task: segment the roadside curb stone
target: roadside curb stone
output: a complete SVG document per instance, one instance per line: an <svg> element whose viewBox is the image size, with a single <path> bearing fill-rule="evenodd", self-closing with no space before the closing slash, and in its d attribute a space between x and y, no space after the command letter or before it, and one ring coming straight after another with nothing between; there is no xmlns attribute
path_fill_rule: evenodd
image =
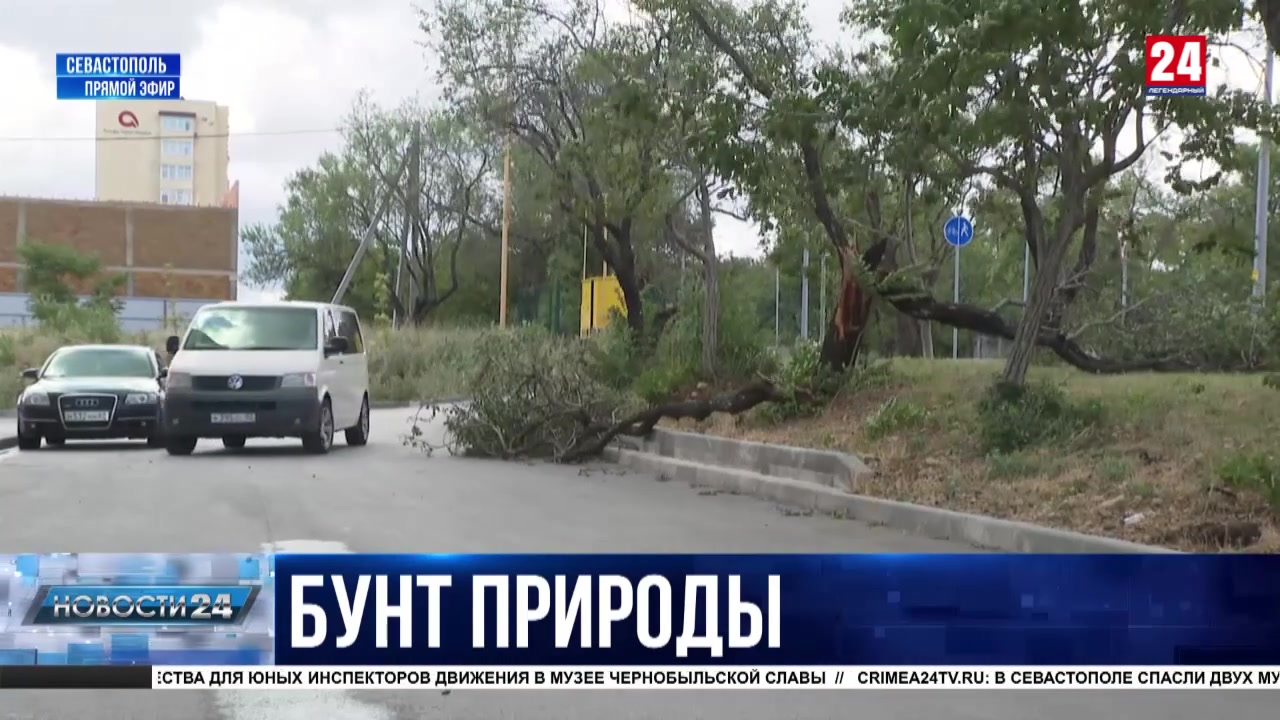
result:
<svg viewBox="0 0 1280 720"><path fill-rule="evenodd" d="M646 439L622 438L604 452L607 460L699 486L763 498L785 506L839 516L939 540L962 542L978 548L1008 552L1100 554L1131 553L1174 553L1167 549L1024 523L856 494L861 481L873 472L859 458L842 452L766 444L658 428Z"/></svg>

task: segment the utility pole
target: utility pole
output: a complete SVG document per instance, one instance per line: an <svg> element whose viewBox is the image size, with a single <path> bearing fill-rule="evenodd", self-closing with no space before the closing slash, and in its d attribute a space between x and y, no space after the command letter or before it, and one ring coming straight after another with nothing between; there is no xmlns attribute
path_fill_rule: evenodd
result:
<svg viewBox="0 0 1280 720"><path fill-rule="evenodd" d="M501 247L500 282L500 314L499 323L501 328L505 328L507 324L508 304L508 281L509 231L511 210L510 185L510 154L511 146L510 133L508 132L505 144L503 182L504 187L503 196L503 217Z"/></svg>
<svg viewBox="0 0 1280 720"><path fill-rule="evenodd" d="M1255 254L1253 272L1255 309L1260 307L1265 303L1267 288L1266 277L1267 255L1269 184L1271 138L1265 132L1260 138L1257 177L1255 216ZM1273 92L1274 51L1268 46L1266 60L1264 88L1266 104L1271 105Z"/></svg>
<svg viewBox="0 0 1280 720"><path fill-rule="evenodd" d="M331 301L334 304L340 304L351 282L358 267L374 237L377 228L393 194L394 187L399 184L409 157L404 157L400 162L395 172L391 177L390 186L380 198L372 218L338 287Z"/></svg>
<svg viewBox="0 0 1280 720"><path fill-rule="evenodd" d="M825 331L828 324L828 320L826 310L826 301L827 297L826 286L826 265L827 257L825 253L820 257L820 321L822 330L820 331L819 340L825 340Z"/></svg>
<svg viewBox="0 0 1280 720"><path fill-rule="evenodd" d="M775 346L780 344L780 268L775 267Z"/></svg>
<svg viewBox="0 0 1280 720"><path fill-rule="evenodd" d="M802 262L801 295L801 337L806 340L809 338L809 279L808 275L809 263L809 250L806 243L803 251Z"/></svg>

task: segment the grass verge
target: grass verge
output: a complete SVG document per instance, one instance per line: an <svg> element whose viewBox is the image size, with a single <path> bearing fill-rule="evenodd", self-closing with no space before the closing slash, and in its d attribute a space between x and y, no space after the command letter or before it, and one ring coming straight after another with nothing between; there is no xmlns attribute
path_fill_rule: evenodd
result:
<svg viewBox="0 0 1280 720"><path fill-rule="evenodd" d="M999 362L911 360L894 360L871 381L854 382L817 416L778 422L766 412L753 412L738 418L718 417L701 424L685 423L681 428L767 442L848 451L865 459L878 473L860 492L876 496L1187 550L1245 549L1256 552L1280 550L1280 448L1274 438L1280 424L1280 394L1254 375L1144 374L1096 377L1065 369L1036 368L1034 379L1058 388L1080 412L1058 432L1028 447L1002 452L989 451L988 425L980 415L984 393L1000 370Z"/></svg>

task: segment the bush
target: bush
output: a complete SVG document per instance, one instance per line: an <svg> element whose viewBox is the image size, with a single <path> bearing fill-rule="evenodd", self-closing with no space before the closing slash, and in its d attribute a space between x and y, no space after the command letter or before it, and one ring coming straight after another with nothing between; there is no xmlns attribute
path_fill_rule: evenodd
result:
<svg viewBox="0 0 1280 720"><path fill-rule="evenodd" d="M1072 403L1060 387L1046 384L1029 384L1021 387L997 382L978 403L978 422L979 436L984 450L989 453L1008 454L1045 443L1066 441L1101 421L1102 407L1096 402Z"/></svg>
<svg viewBox="0 0 1280 720"><path fill-rule="evenodd" d="M929 419L929 412L923 407L906 399L891 398L873 412L866 420L865 432L868 439L875 440L906 431L921 429Z"/></svg>
<svg viewBox="0 0 1280 720"><path fill-rule="evenodd" d="M1268 453L1255 452L1233 454L1224 460L1217 469L1218 478L1226 484L1235 488L1253 490L1262 494L1273 508L1280 510L1280 458Z"/></svg>
<svg viewBox="0 0 1280 720"><path fill-rule="evenodd" d="M406 328L397 330L375 324L366 331L371 397L384 401L410 401L438 400L465 394L466 373L479 365L484 356L476 349L483 331L473 329L437 328L426 329Z"/></svg>

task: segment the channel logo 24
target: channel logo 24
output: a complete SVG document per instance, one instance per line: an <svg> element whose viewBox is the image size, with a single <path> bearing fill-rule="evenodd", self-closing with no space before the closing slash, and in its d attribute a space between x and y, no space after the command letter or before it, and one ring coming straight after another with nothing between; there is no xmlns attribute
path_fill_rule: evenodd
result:
<svg viewBox="0 0 1280 720"><path fill-rule="evenodd" d="M1171 96L1182 95L1203 96L1207 94L1207 36L1183 35L1148 35L1146 39L1146 95L1151 96Z"/></svg>

